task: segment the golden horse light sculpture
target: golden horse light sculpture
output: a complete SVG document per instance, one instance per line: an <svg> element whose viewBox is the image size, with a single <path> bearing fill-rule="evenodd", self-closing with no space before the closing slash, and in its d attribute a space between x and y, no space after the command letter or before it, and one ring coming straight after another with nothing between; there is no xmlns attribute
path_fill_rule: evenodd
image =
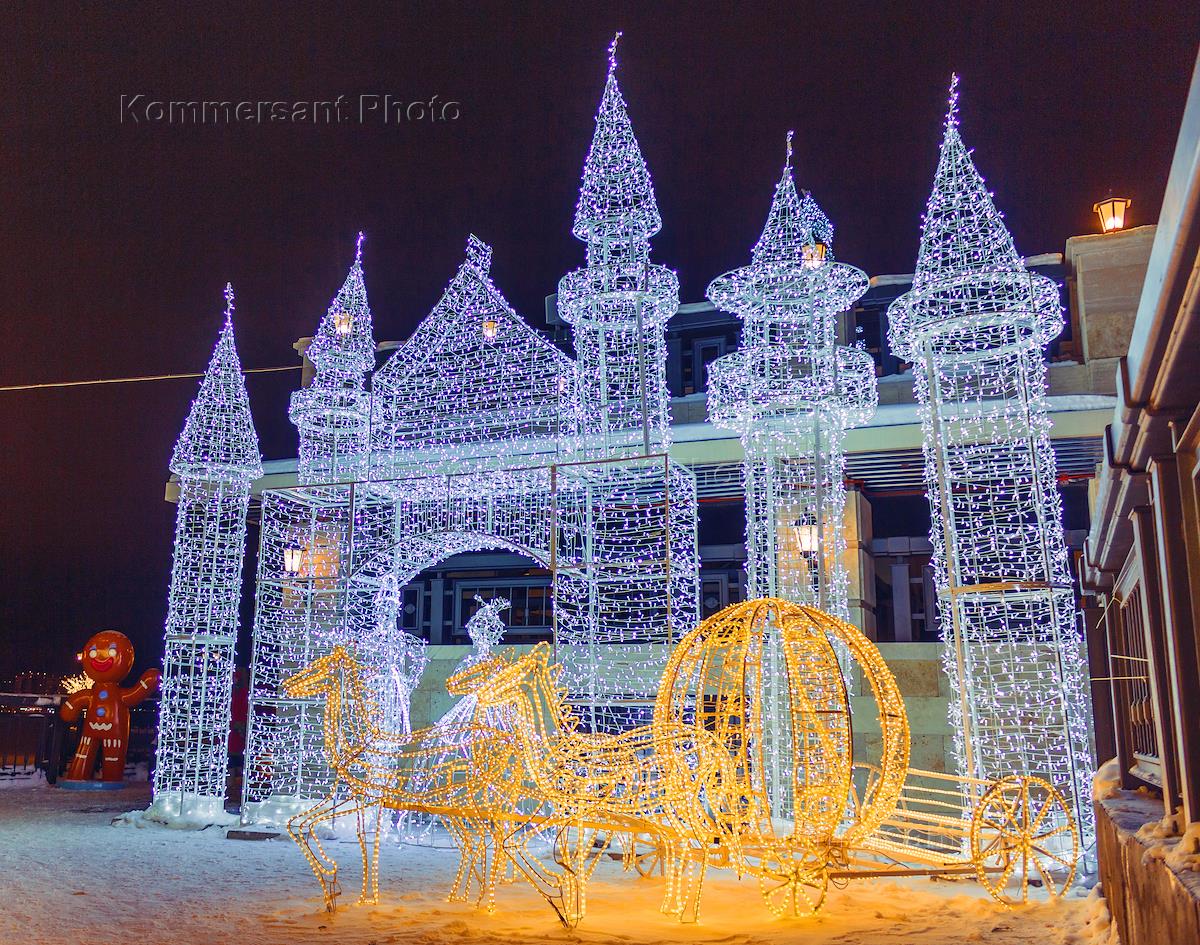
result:
<svg viewBox="0 0 1200 945"><path fill-rule="evenodd" d="M721 792L734 781L732 761L713 735L690 725L649 726L616 735L582 733L549 667L550 648L545 643L518 659L495 657L451 677L447 687L452 694L477 696L476 719L499 713L512 720L512 728L492 728L474 721L460 736L470 737L469 755L446 754L444 728L436 726L408 734L380 730L370 690L363 683L360 666L340 646L285 682L285 690L292 696L325 696L324 739L337 782L327 798L289 822L288 830L320 881L327 908L332 910L337 894L337 865L316 834L317 827L337 817L356 815L363 866L363 902L377 902L380 811L385 808L425 812L443 818L460 848L460 863L450 898L465 899L473 880L478 881L479 901L491 911L502 866L509 862L554 908L565 925L574 927L586 912L586 885L601 857L615 841L621 846L626 867L636 865L635 837L653 847L668 880L662 909L684 917L695 916L705 869L714 855L713 838L726 833L718 852L737 848L737 838L728 829L729 818L712 812L735 811L736 803ZM528 841L550 827L554 838L550 858L537 854ZM375 827L373 844L367 844L371 811Z"/></svg>
<svg viewBox="0 0 1200 945"><path fill-rule="evenodd" d="M535 888L556 887L556 896L547 896L567 927L575 926L586 913L586 885L601 857L614 842L620 846L625 867L636 866L638 842L651 846L667 877L662 910L688 921L697 917L704 875L709 865L737 865L739 838L734 825L742 813L733 760L714 734L690 723L670 721L613 734L583 732L549 666L550 646L540 643L531 653L514 661L475 690L481 707L505 708L515 715L514 736L519 747L523 777L522 794L537 799L547 811L537 822L554 828L551 864L520 845L505 851L517 855L517 866Z"/></svg>
<svg viewBox="0 0 1200 945"><path fill-rule="evenodd" d="M501 860L495 853L515 818L520 782L512 769L518 757L510 733L470 720L461 725L456 737L474 744L473 756L448 755L444 749L445 726L407 733L384 730L378 726L379 712L358 663L340 645L285 681L284 690L292 697L324 697L323 734L327 756L337 776L328 796L288 822L288 833L304 854L321 885L326 907L332 912L338 894L337 863L321 843L316 831L323 823L351 815L356 818L363 868L361 903L378 902L378 860L382 809L427 811L441 816L460 850L460 861L450 896L454 901L467 899L473 879L480 886L478 901L492 904ZM375 834L369 848L367 837Z"/></svg>

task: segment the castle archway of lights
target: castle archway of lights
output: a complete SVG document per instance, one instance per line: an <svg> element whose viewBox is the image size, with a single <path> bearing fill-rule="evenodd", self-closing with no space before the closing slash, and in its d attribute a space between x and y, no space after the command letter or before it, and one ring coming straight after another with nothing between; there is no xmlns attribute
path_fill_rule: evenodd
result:
<svg viewBox="0 0 1200 945"><path fill-rule="evenodd" d="M751 264L714 280L708 297L744 320L743 347L714 364L709 408L714 424L739 431L746 454L748 572L754 601L698 624L697 496L692 472L671 460L664 325L679 306L676 273L650 261L650 239L662 226L650 178L616 80L615 39L571 233L587 245L585 265L561 279L557 305L575 340L571 358L526 324L490 279L492 248L475 237L440 300L407 340L378 368L359 237L350 269L307 350L316 375L292 397L289 415L301 435L296 486L262 492L242 822L290 825L332 903L332 869L314 828L348 810L378 818L387 807L442 819L464 854L455 895L476 883L490 904L498 863L509 863L537 885L545 867L558 878L555 907L568 925L580 920L596 850L616 845L630 866L657 863L669 874L666 911L694 916L707 864L757 875L766 902L783 915L815 912L830 878L876 874L884 863L924 864L927 872L974 872L1004 901L1021 851L1038 853L1020 869L1022 898L1034 879L1055 891L1073 875L1077 824L1089 842L1086 696L1046 420L1041 349L1062 322L1053 286L1026 271L958 135L955 89L913 291L892 305L892 345L913 361L924 432L947 669L958 697L952 711L961 770L954 775L907 769L907 725L896 685L873 644L848 623L842 530L845 430L869 422L877 400L870 356L837 340L837 317L866 290L865 274L832 258L832 225L810 194L796 192L790 153ZM214 822L223 817L234 643L251 484L263 470L233 337L231 288L224 328L170 465L180 480L153 811L158 818ZM400 589L423 570L459 553L503 547L546 566L553 580L554 646L521 659L490 655L500 605L452 685L464 700L440 727L411 733L407 704L428 661L424 642L398 629ZM870 685L883 746L876 760L855 756L848 684L855 664ZM351 710L360 749L347 760L339 733ZM553 868L530 852L533 835L556 843ZM364 883L374 880L364 840Z"/></svg>

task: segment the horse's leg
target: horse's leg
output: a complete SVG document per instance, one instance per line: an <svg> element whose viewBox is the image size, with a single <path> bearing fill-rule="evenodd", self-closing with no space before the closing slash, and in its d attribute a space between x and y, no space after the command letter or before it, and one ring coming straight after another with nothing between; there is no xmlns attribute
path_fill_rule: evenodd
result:
<svg viewBox="0 0 1200 945"><path fill-rule="evenodd" d="M375 834L371 859L372 887L372 903L377 904L379 900L379 871L378 866L381 837L382 821L384 806L382 799L377 800L375 824Z"/></svg>
<svg viewBox="0 0 1200 945"><path fill-rule="evenodd" d="M382 806L382 800L369 800L364 794L355 794L355 807L357 834L363 866L362 886L358 904L378 904L377 864L380 821ZM375 835L372 853L368 853L366 834L367 830L366 810L373 805L375 812Z"/></svg>
<svg viewBox="0 0 1200 945"><path fill-rule="evenodd" d="M489 915L495 912L495 898L496 890L500 877L501 868L508 858L505 848L505 828L494 820L489 823L490 849L490 856L487 857L480 896L480 900Z"/></svg>
<svg viewBox="0 0 1200 945"><path fill-rule="evenodd" d="M563 903L560 918L566 928L574 929L583 918L585 899L586 877L584 871L584 862L585 856L581 846L587 833L581 826L575 830L575 837L572 842L569 826L562 826L556 839L557 853L555 857L562 869L561 886Z"/></svg>
<svg viewBox="0 0 1200 945"><path fill-rule="evenodd" d="M474 841L460 818L447 816L443 819L448 829L454 839L459 851L459 859L456 873L448 899L452 902L466 901L469 887L469 876L474 864Z"/></svg>
<svg viewBox="0 0 1200 945"><path fill-rule="evenodd" d="M334 911L336 898L340 891L336 884L337 863L325 850L315 832L318 825L336 815L338 804L335 787L328 796L308 811L290 818L287 824L288 834L304 854L321 886L326 910Z"/></svg>

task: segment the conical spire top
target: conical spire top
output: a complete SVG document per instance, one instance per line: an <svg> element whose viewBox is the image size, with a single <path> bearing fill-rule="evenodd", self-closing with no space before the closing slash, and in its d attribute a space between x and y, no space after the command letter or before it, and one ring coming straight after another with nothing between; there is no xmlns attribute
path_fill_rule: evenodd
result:
<svg viewBox="0 0 1200 945"><path fill-rule="evenodd" d="M608 54L608 73L610 76L616 71L616 54L617 46L623 34L622 31L617 31L609 47Z"/></svg>
<svg viewBox="0 0 1200 945"><path fill-rule="evenodd" d="M794 263L800 265L805 256L804 247L819 243L826 247L826 260L830 255L834 227L809 192L805 191L802 200L795 186L792 163L792 144L794 132L789 131L786 140L785 163L781 177L778 183L765 227L753 251L752 257L754 265Z"/></svg>
<svg viewBox="0 0 1200 945"><path fill-rule="evenodd" d="M943 139L933 187L923 220L921 243L913 288L919 288L945 277L971 273L1024 272L1024 266L1015 249L1012 238L960 135L958 113L958 78L956 74L952 79Z"/></svg>
<svg viewBox="0 0 1200 945"><path fill-rule="evenodd" d="M946 117L944 123L944 127L948 130L952 127L957 129L958 125L958 110L959 94L958 90L959 78L957 73L952 73L948 96L948 108Z"/></svg>
<svg viewBox="0 0 1200 945"><path fill-rule="evenodd" d="M372 330L372 318L367 298L362 263L362 249L364 235L361 231L357 237L355 258L344 283L332 302L307 353L308 358L322 371L350 373L365 373L375 367L375 346Z"/></svg>
<svg viewBox="0 0 1200 945"><path fill-rule="evenodd" d="M232 320L234 304L232 286L227 284L225 291L226 306L224 324L196 398L193 402L181 435L175 446L169 469L179 477L213 481L248 481L262 476L261 455L239 357L236 350Z"/></svg>
<svg viewBox="0 0 1200 945"><path fill-rule="evenodd" d="M585 162L582 184L572 229L573 236L586 241L646 239L661 229L661 219L653 191L650 175L634 133L617 80L615 51L619 32L610 47L607 80L597 116L593 139Z"/></svg>

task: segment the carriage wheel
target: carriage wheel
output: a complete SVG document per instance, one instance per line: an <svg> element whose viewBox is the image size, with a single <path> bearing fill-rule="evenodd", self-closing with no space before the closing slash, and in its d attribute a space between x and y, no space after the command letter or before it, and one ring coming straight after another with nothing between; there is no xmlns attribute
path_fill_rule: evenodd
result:
<svg viewBox="0 0 1200 945"><path fill-rule="evenodd" d="M825 864L809 857L799 861L772 853L763 856L758 871L760 892L768 908L779 917L803 918L815 914L823 903L828 888L828 870Z"/></svg>
<svg viewBox="0 0 1200 945"><path fill-rule="evenodd" d="M1051 897L1061 896L1073 881L1078 853L1078 837L1073 817L1062 795L1048 782L1035 777L1011 776L993 783L973 811L970 835L971 855L980 882L994 898L1010 906L1029 902L1031 882L1039 882ZM1020 894L1010 893L1007 887L1010 879L1019 870Z"/></svg>
<svg viewBox="0 0 1200 945"><path fill-rule="evenodd" d="M664 875L664 864L659 843L653 835L643 832L639 832L632 835L632 863L639 876Z"/></svg>

